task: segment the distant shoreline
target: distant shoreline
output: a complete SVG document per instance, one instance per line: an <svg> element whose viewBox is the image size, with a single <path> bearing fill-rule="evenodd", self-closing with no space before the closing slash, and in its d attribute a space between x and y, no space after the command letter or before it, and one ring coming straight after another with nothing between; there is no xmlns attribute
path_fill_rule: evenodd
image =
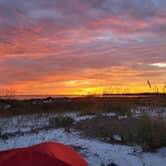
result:
<svg viewBox="0 0 166 166"><path fill-rule="evenodd" d="M85 95L22 95L6 96L0 96L1 99L7 99L9 98L19 100L23 100L38 99L43 99L51 97L52 98L65 98L65 97L69 98L90 97L146 97L158 95L160 96L161 95L163 96L164 95L165 97L166 93L141 93L139 94L101 94L97 95L93 94Z"/></svg>

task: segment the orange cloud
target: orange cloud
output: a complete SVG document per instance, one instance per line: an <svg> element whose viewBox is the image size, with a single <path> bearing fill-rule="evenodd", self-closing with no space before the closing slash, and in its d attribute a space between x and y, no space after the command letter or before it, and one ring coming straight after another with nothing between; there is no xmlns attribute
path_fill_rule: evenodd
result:
<svg viewBox="0 0 166 166"><path fill-rule="evenodd" d="M96 1L97 0L87 1L72 0L69 2L62 0L34 1L30 0L23 3L21 0L13 0L13 4L7 0L0 3L0 89L15 89L20 94L78 94L98 91L96 92L100 93L112 87L118 92L120 87L129 86L133 87L133 91L149 91L146 84L147 79L162 87L165 82L166 72L165 65L161 68L159 64L165 64L166 40L165 36L166 32L166 24L164 4L159 0L158 5L151 1L144 2L141 0L139 2L135 0L128 2L110 0Z"/></svg>

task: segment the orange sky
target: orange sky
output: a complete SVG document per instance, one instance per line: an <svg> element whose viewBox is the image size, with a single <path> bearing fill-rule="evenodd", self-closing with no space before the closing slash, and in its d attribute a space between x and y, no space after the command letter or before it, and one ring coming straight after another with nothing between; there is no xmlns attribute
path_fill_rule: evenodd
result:
<svg viewBox="0 0 166 166"><path fill-rule="evenodd" d="M117 93L151 92L158 88L162 93L166 83L166 2L162 0L153 1L151 0L126 0L122 1L118 0L92 0L88 1L76 0L70 0L70 2L65 0L46 0L48 1L41 0L35 1L31 0L27 1L17 0L0 0L0 90L9 89L15 90L17 94L77 94L100 93L106 92ZM152 89L147 86L147 80L150 80L152 84Z"/></svg>

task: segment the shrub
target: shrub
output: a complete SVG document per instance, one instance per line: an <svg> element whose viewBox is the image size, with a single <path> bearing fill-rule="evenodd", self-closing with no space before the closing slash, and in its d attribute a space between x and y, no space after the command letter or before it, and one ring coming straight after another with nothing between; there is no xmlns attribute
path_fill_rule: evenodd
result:
<svg viewBox="0 0 166 166"><path fill-rule="evenodd" d="M140 119L131 118L123 120L119 120L115 118L102 117L98 117L88 120L83 121L76 124L76 127L82 131L86 135L92 137L94 137L107 142L116 143L116 141L112 138L115 134L120 136L122 137L122 141L120 143L132 145L136 145L137 144L141 146L145 150L153 150L161 147L165 147L166 145L166 122L164 119L160 118L152 119L149 117L144 116Z"/></svg>
<svg viewBox="0 0 166 166"><path fill-rule="evenodd" d="M163 119L158 118L154 119L152 119L146 116L144 116L141 124L139 129L138 130L138 135L140 139L140 142L143 148L146 149L154 149L159 148L163 146L166 146L166 121Z"/></svg>
<svg viewBox="0 0 166 166"><path fill-rule="evenodd" d="M49 121L50 126L53 127L67 127L71 126L74 122L74 119L73 119L69 117L60 116L58 117L50 118Z"/></svg>

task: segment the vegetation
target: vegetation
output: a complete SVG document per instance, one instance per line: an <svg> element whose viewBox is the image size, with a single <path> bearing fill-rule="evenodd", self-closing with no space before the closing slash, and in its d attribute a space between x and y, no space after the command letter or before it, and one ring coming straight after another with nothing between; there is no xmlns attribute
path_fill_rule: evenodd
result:
<svg viewBox="0 0 166 166"><path fill-rule="evenodd" d="M0 102L0 116L11 116L23 114L50 113L48 112L57 113L62 113L72 111L82 112L79 114L84 115L94 115L99 114L105 112L116 112L120 114L128 114L130 113L130 109L133 108L140 106L153 107L153 108L160 107L165 107L166 105L166 96L161 96L153 95L155 96L143 97L144 96L127 97L123 96L123 97L90 97L68 98L50 98L42 99L20 100L15 100L5 99L7 100L1 99ZM6 108L6 104L7 105L11 106L8 108Z"/></svg>
<svg viewBox="0 0 166 166"><path fill-rule="evenodd" d="M77 124L76 128L80 130L85 135L90 137L94 137L106 142L115 143L134 145L137 144L141 146L145 150L151 150L166 146L166 121L163 119L155 118L157 119L152 119L146 116L145 116L140 119L131 118L123 120L119 120L116 118L103 117L99 117L89 120L81 121L81 122ZM122 141L117 141L114 139L114 135L119 135L122 139Z"/></svg>
<svg viewBox="0 0 166 166"><path fill-rule="evenodd" d="M159 148L165 146L166 146L166 120L159 118L153 119L147 116L144 116L141 121L140 129L139 127L137 133L138 140L141 145L144 149L154 149Z"/></svg>
<svg viewBox="0 0 166 166"><path fill-rule="evenodd" d="M58 113L61 115L65 112L73 111L77 112L81 115L97 115L97 117L92 119L87 120L83 120L78 123L74 123L74 121L71 117L60 116L49 119L49 127L52 128L65 127L63 128L73 127L81 131L85 135L90 137L94 137L107 142L125 144L133 145L137 144L142 146L144 150L150 150L166 146L166 120L159 117L154 119L144 116L137 118L133 118L131 111L131 109L140 108L145 108L149 111L153 111L157 108L164 107L166 106L166 96L155 95L146 97L142 96L130 97L96 97L88 96L90 97L70 98L49 98L43 99L21 100L23 101L15 100L6 100L0 99L0 117L18 115L23 114L36 114L40 115L42 113ZM113 117L102 116L101 112L102 113L108 113L111 112L116 113L117 116ZM122 141L118 142L114 139L114 135L119 135L122 139ZM117 115L127 115L128 119L119 119ZM146 110L141 110L139 111L146 112ZM3 137L1 133L0 131L0 137Z"/></svg>
<svg viewBox="0 0 166 166"><path fill-rule="evenodd" d="M125 97L94 97L90 97L68 98L55 98L38 99L24 100L20 101L20 100L1 99L0 102L0 116L11 116L24 114L49 113L49 112L54 113L62 113L66 112L73 111L81 112L80 115L94 115L99 114L105 112L117 112L121 114L128 114L130 113L130 109L133 108L140 106L152 107L153 108L160 107L164 107L166 106L166 102L165 101L166 97L165 96L161 96L153 95L155 96L143 97L145 96ZM10 108L6 109L6 105L10 105Z"/></svg>
<svg viewBox="0 0 166 166"><path fill-rule="evenodd" d="M121 114L124 114L130 111L131 107L131 103L129 102L121 102L121 100L119 101L113 101L113 99L109 99L111 100L96 101L98 102L95 101L90 104L85 105L87 106L82 107L80 114L80 115L84 116L85 115L96 115L106 112L104 113L113 112L117 112Z"/></svg>
<svg viewBox="0 0 166 166"><path fill-rule="evenodd" d="M57 127L55 128L62 127L69 127L74 123L74 119L70 118L71 117L67 117L59 116L61 117L57 117L51 118L49 120L49 125L52 127Z"/></svg>

